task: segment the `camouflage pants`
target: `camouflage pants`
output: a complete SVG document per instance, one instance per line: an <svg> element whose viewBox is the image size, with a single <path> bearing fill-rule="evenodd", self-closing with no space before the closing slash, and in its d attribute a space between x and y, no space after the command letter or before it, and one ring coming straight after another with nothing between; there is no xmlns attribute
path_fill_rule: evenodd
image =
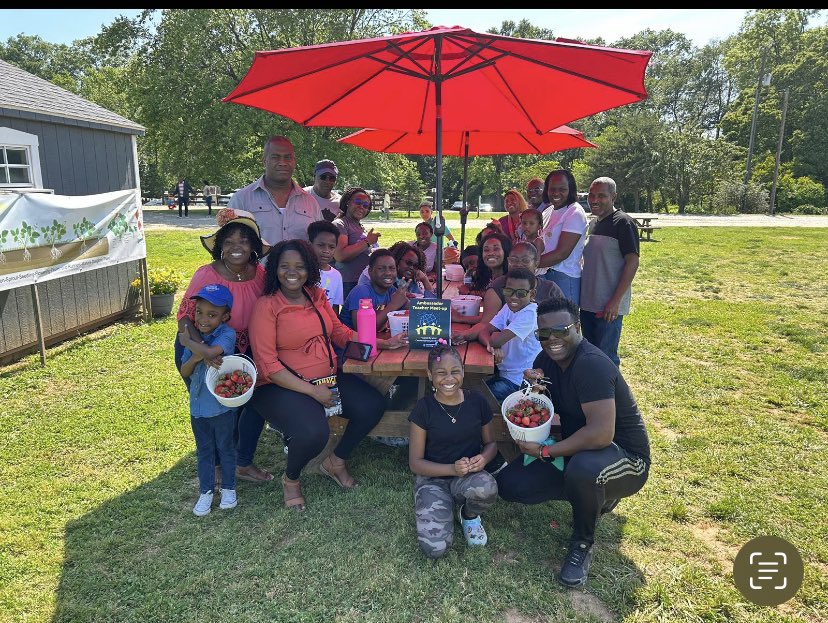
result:
<svg viewBox="0 0 828 623"><path fill-rule="evenodd" d="M442 557L453 542L454 503L465 505L468 515L480 515L490 508L497 499L497 482L486 470L462 477L440 478L417 476L415 480L414 492L416 523L418 544L425 555L433 560Z"/></svg>

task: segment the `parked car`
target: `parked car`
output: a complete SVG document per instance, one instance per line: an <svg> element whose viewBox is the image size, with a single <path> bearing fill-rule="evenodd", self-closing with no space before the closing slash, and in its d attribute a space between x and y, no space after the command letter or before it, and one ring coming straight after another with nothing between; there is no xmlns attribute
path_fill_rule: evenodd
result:
<svg viewBox="0 0 828 623"><path fill-rule="evenodd" d="M478 209L482 212L494 212L495 210L494 206L488 203L481 203Z"/></svg>
<svg viewBox="0 0 828 623"><path fill-rule="evenodd" d="M463 204L462 200L459 200L454 202L451 206L452 211L453 210L457 210L458 211L462 209ZM466 203L469 210L473 209L470 203Z"/></svg>
<svg viewBox="0 0 828 623"><path fill-rule="evenodd" d="M590 212L590 209L588 201L588 192L577 192L578 201L584 210L588 213Z"/></svg>
<svg viewBox="0 0 828 623"><path fill-rule="evenodd" d="M240 188L237 188L232 191L226 194L219 195L218 202L218 206L224 206L228 205L230 200L234 194L240 190Z"/></svg>

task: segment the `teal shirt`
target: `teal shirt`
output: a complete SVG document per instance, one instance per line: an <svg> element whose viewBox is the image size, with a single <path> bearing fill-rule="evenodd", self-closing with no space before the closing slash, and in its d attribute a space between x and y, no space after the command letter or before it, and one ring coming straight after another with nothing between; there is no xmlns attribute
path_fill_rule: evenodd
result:
<svg viewBox="0 0 828 623"><path fill-rule="evenodd" d="M448 235L452 232L446 223L445 227L444 242L448 241ZM435 218L433 217L428 221L433 230L435 227ZM437 243L437 236L433 234L431 240L433 243Z"/></svg>

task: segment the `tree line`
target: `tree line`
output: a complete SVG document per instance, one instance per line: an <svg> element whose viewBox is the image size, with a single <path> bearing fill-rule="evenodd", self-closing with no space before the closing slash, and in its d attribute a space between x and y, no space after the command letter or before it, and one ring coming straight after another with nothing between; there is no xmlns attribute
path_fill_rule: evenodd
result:
<svg viewBox="0 0 828 623"><path fill-rule="evenodd" d="M501 206L503 193L560 166L572 169L582 190L598 175L609 175L619 183L619 204L627 210L718 213L767 211L780 130L783 92L789 91L775 209L781 212L828 213L828 26L809 27L820 9L764 9L748 12L737 34L698 47L676 30L646 31L614 41L583 39L588 43L654 52L646 74L647 100L570 123L600 148L560 152L543 156L503 156L472 158L469 167L469 197ZM261 151L264 138L273 134L289 135L297 151L296 179L305 186L313 182L313 164L324 157L337 161L340 171L339 188L353 185L398 192L408 203L416 203L435 185L436 167L434 157L379 154L335 142L351 130L340 128L304 128L287 119L258 110L220 102L245 75L256 51L382 36L431 27L421 9L164 9L147 9L135 19L118 18L94 36L64 45L21 34L0 44L1 58L147 127L138 144L142 188L145 195L162 194L182 174L193 180L207 179L225 189L241 187L262 174ZM447 205L462 197L463 159L444 158L443 193ZM505 21L489 33L552 40L556 33L524 21ZM747 154L757 88L759 93L751 180L745 184ZM763 60L771 84L763 87L759 72ZM560 97L578 97L578 93L562 93Z"/></svg>

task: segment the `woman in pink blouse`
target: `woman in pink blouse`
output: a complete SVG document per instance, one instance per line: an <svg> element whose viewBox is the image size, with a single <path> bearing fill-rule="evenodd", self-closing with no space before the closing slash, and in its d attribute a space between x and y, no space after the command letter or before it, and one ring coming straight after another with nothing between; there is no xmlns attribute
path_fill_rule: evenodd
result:
<svg viewBox="0 0 828 623"><path fill-rule="evenodd" d="M256 301L264 292L265 272L259 261L271 248L261 237L259 228L252 214L243 210L221 209L217 215L218 230L211 235L201 237L202 244L213 257L213 261L198 268L194 274L184 294L177 315L179 332L188 328L195 340L200 335L193 325L195 302L192 298L204 285L219 284L226 286L233 294L233 311L227 324L237 332L236 352L249 354L248 324ZM176 365L180 366L177 352Z"/></svg>

